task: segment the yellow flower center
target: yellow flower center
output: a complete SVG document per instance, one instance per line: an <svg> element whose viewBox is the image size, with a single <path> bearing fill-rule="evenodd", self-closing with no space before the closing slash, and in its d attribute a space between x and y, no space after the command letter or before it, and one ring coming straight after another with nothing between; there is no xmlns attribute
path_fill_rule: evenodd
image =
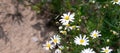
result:
<svg viewBox="0 0 120 53"><path fill-rule="evenodd" d="M77 27L76 26L72 26L73 29Z"/></svg>
<svg viewBox="0 0 120 53"><path fill-rule="evenodd" d="M108 52L107 48L106 50L104 50L105 53L109 53Z"/></svg>
<svg viewBox="0 0 120 53"><path fill-rule="evenodd" d="M92 36L97 37L97 34L96 33Z"/></svg>
<svg viewBox="0 0 120 53"><path fill-rule="evenodd" d="M116 2L118 2L118 0L113 0Z"/></svg>
<svg viewBox="0 0 120 53"><path fill-rule="evenodd" d="M59 40L55 39L53 41L54 43L58 43L56 42Z"/></svg>
<svg viewBox="0 0 120 53"><path fill-rule="evenodd" d="M51 44L49 43L48 42L47 47L50 48Z"/></svg>
<svg viewBox="0 0 120 53"><path fill-rule="evenodd" d="M85 42L82 38L80 41L80 43L84 43Z"/></svg>
<svg viewBox="0 0 120 53"><path fill-rule="evenodd" d="M63 34L66 34L68 32L64 31L63 30Z"/></svg>
<svg viewBox="0 0 120 53"><path fill-rule="evenodd" d="M65 16L64 20L65 18L65 20L69 20L69 16L67 16L69 15Z"/></svg>
<svg viewBox="0 0 120 53"><path fill-rule="evenodd" d="M71 25L69 24L65 25L68 27Z"/></svg>
<svg viewBox="0 0 120 53"><path fill-rule="evenodd" d="M68 33L65 31L61 31L62 34L66 35Z"/></svg>

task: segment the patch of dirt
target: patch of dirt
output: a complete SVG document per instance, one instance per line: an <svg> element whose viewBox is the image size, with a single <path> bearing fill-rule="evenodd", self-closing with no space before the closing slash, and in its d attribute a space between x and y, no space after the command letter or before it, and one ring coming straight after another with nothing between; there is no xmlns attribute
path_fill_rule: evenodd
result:
<svg viewBox="0 0 120 53"><path fill-rule="evenodd" d="M36 17L36 12L32 10L31 11L31 7L25 7L23 4L19 3L15 0L0 0L0 53L50 53L50 51L47 51L43 49L42 44L46 42L49 38L49 37L53 35L55 30L53 27L47 27L46 24L47 23L49 19L38 19L40 20L35 19L31 20L31 18L36 18L37 16Z"/></svg>

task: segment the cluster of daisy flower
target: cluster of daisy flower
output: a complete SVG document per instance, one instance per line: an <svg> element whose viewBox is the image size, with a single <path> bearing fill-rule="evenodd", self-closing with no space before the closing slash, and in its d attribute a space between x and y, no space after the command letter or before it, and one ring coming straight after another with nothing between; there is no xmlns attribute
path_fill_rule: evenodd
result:
<svg viewBox="0 0 120 53"><path fill-rule="evenodd" d="M96 52L92 50L94 49L89 48L82 50L81 53L96 53ZM107 53L111 53L112 49L109 49L108 45L107 47L101 49L103 50L101 52Z"/></svg>
<svg viewBox="0 0 120 53"><path fill-rule="evenodd" d="M61 53L61 51L63 48L64 47L58 44L60 44L60 40L61 40L60 36L56 35L55 34L52 38L51 36L51 40L46 42L44 45L43 43L43 45L46 50L50 50L54 48L56 49L55 52L56 53ZM57 45L58 48L57 49L55 48Z"/></svg>
<svg viewBox="0 0 120 53"><path fill-rule="evenodd" d="M59 27L60 33L65 34L63 35L67 35L67 32L70 32L72 30L78 29L77 30L81 27L80 26L74 25L71 26L71 23L74 22L75 18L74 19L75 13L72 13L72 14L69 12L66 14L66 13L62 15L64 16L60 16L63 18L59 20L61 22L62 26ZM56 35L55 34L52 38L51 36L51 40L46 42L47 43L43 45L46 50L52 49L56 47L57 46L58 47L55 51L55 53L62 53L61 49L63 49L63 46L59 46L60 44L60 40L61 40L60 36ZM87 35L83 35L79 34L81 35L75 37L74 39L74 43L77 45L80 45L85 46L89 45L89 41L90 41L88 36ZM103 35L100 34L100 31L96 30L95 30L91 32L90 35L90 36L93 40ZM91 48L87 48L82 50L81 51L80 53L97 53ZM103 47L101 50L101 52L107 53L111 53L112 49L109 48L109 46L105 46L107 47Z"/></svg>
<svg viewBox="0 0 120 53"><path fill-rule="evenodd" d="M89 45L89 41L87 36L86 38L86 35L82 35L84 36L82 37L81 33L80 35L75 37L74 43L77 45L83 45L84 46ZM101 36L100 32L96 30L93 31L93 33L92 31L90 36L94 39L100 36ZM96 53L96 52L92 50L94 49L89 48L87 49L85 49L80 52L83 53ZM108 48L110 47L108 46L104 48L103 47L101 52L108 53L109 53L113 50Z"/></svg>
<svg viewBox="0 0 120 53"><path fill-rule="evenodd" d="M61 29L65 31L61 31L59 32L66 35L68 33L66 32L77 28L78 29L81 27L79 26L75 26L77 25L71 26L70 27L70 23L73 22L74 22L75 17L74 19L75 13L70 14L70 12L66 13L68 14L63 14L63 16L60 16L63 18L58 21L61 21L62 25L66 27L63 28L62 26L59 27L60 31ZM77 45L83 45L84 46L89 45L89 40L87 36L85 35L82 36L81 33L80 35L75 37L74 39L74 43ZM100 32L96 30L95 29L92 33L91 31L90 37L92 37L94 39L99 37L100 36L101 36ZM82 49L81 53L94 53L96 52L92 50L94 49L88 48L83 50ZM109 53L113 50L108 48L110 47L107 46L106 48L102 48L102 51L100 52Z"/></svg>
<svg viewBox="0 0 120 53"><path fill-rule="evenodd" d="M63 35L67 35L67 31L74 30L76 29L79 30L80 26L74 25L69 24L75 21L74 20L75 18L74 19L75 13L72 13L72 15L69 11L68 13L64 13L62 17L61 15L62 19L58 20L62 23L62 26L59 27L60 33L65 34Z"/></svg>

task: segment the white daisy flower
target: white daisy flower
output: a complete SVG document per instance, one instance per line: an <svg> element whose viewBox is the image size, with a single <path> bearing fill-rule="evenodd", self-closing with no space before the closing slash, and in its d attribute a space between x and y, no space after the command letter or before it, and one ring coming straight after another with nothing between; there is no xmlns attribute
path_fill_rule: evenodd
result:
<svg viewBox="0 0 120 53"><path fill-rule="evenodd" d="M120 6L120 0L113 0L113 2L112 0L113 4L119 4Z"/></svg>
<svg viewBox="0 0 120 53"><path fill-rule="evenodd" d="M68 14L63 14L63 16L60 16L63 18L58 21L61 21L62 24L65 25L69 24L69 22L73 22L75 14L75 13L70 14L70 12L66 13Z"/></svg>
<svg viewBox="0 0 120 53"><path fill-rule="evenodd" d="M94 38L93 39L98 37L101 36L100 32L96 30L93 31L93 33L92 31L90 36Z"/></svg>
<svg viewBox="0 0 120 53"><path fill-rule="evenodd" d="M51 41L47 41L45 45L44 43L43 45L46 50L52 49L54 46L54 44L53 46Z"/></svg>
<svg viewBox="0 0 120 53"><path fill-rule="evenodd" d="M62 53L60 49L56 49L55 52L56 53Z"/></svg>
<svg viewBox="0 0 120 53"><path fill-rule="evenodd" d="M60 39L61 39L58 35L54 35L52 39L51 37L52 42L56 45L56 44L60 44Z"/></svg>
<svg viewBox="0 0 120 53"><path fill-rule="evenodd" d="M68 27L72 30L80 28L80 26L76 26L75 25Z"/></svg>
<svg viewBox="0 0 120 53"><path fill-rule="evenodd" d="M69 26L71 25L67 26L69 25L65 26L64 30L71 31L69 30L79 29L81 27L79 26L75 26L77 25Z"/></svg>
<svg viewBox="0 0 120 53"><path fill-rule="evenodd" d="M64 28L64 30L70 31L69 26L70 28L70 24L67 24Z"/></svg>
<svg viewBox="0 0 120 53"><path fill-rule="evenodd" d="M87 38L85 34L83 37L83 39L80 33L79 38L77 35L74 41L75 44L80 45L85 45L83 46L89 45L88 40L89 42L88 38L88 36Z"/></svg>
<svg viewBox="0 0 120 53"><path fill-rule="evenodd" d="M82 52L80 53L95 53L95 51L92 51L94 50L89 48L87 49L82 50Z"/></svg>
<svg viewBox="0 0 120 53"><path fill-rule="evenodd" d="M109 46L105 47L107 48L102 48L102 51L101 52L107 53L111 53L112 49L109 49Z"/></svg>

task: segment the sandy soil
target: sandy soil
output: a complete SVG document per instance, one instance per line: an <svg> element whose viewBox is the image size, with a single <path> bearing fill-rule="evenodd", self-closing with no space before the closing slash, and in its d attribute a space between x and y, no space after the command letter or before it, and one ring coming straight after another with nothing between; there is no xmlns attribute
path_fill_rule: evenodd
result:
<svg viewBox="0 0 120 53"><path fill-rule="evenodd" d="M50 19L33 19L31 18L35 18L37 17L35 12L32 9L31 11L31 7L25 7L25 6L21 4L17 4L17 2L12 0L0 0L0 53L50 53L50 51L47 51L43 49L42 45L45 41L49 39L49 37L53 35L54 34L54 30L52 27L48 27L44 24Z"/></svg>

